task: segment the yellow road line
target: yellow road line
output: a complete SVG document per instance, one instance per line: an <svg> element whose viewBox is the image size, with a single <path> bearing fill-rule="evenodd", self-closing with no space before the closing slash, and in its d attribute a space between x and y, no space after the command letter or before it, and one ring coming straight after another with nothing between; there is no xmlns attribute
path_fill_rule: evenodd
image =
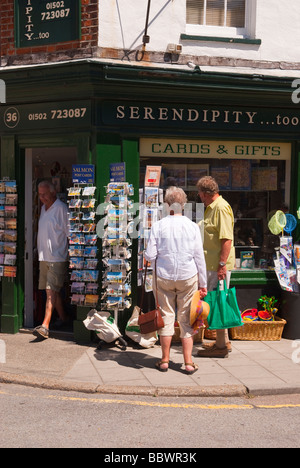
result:
<svg viewBox="0 0 300 468"><path fill-rule="evenodd" d="M136 400L131 401L122 399L92 398L82 397L78 397L55 395L49 394L41 398L62 401L68 401L98 404L106 404L138 406L148 407L167 408L187 409L210 410L242 410L265 409L269 410L271 409L300 408L300 404L287 404L269 405L223 404L213 404L171 403L151 402L147 402ZM17 397L37 398L37 396L23 393L11 393L4 391L0 391L0 395L4 395Z"/></svg>
<svg viewBox="0 0 300 468"><path fill-rule="evenodd" d="M261 409L274 409L291 408L300 408L300 404L283 404L279 405L257 405L254 407Z"/></svg>
<svg viewBox="0 0 300 468"><path fill-rule="evenodd" d="M63 400L84 402L88 402L100 404L123 404L135 406L144 406L153 407L170 408L193 409L211 409L215 410L222 409L231 409L240 410L253 409L253 405L242 405L230 404L226 405L224 404L220 405L206 404L185 404L165 403L151 402L135 401L116 399L89 398L77 397L65 397L50 395L46 398L51 398L59 400Z"/></svg>

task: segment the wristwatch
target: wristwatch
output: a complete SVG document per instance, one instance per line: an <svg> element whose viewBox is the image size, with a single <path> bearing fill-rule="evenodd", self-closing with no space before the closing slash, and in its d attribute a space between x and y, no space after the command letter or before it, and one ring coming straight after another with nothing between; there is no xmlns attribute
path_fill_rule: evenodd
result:
<svg viewBox="0 0 300 468"><path fill-rule="evenodd" d="M219 265L222 267L226 266L226 262L221 262L220 260Z"/></svg>

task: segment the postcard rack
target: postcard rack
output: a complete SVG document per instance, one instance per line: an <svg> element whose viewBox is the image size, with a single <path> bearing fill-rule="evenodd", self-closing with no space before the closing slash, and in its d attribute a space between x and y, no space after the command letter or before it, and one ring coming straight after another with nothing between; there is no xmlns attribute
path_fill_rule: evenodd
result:
<svg viewBox="0 0 300 468"><path fill-rule="evenodd" d="M132 243L130 235L132 228L132 213L133 203L131 197L134 193L132 185L125 182L111 182L106 186L105 213L105 217L103 221L102 258L103 273L102 280L101 310L106 310L111 313L114 317L116 325L118 325L118 314L132 305L131 297L131 247Z"/></svg>
<svg viewBox="0 0 300 468"><path fill-rule="evenodd" d="M74 186L68 189L69 225L70 225L69 248L69 260L71 291L71 304L86 307L96 307L99 299L98 290L98 280L99 276L98 261L97 257L98 253L96 227L95 219L96 213L95 209L96 200L95 196L96 188L91 184L74 184Z"/></svg>
<svg viewBox="0 0 300 468"><path fill-rule="evenodd" d="M144 251L146 250L151 228L156 221L160 220L163 214L163 189L159 189L160 175L160 167L147 166L144 188L139 188L139 203L140 207L139 211L140 217L138 247L138 286L142 286L145 267ZM148 272L146 280L145 289L146 292L150 292L153 290L152 285L152 274L151 267L148 267ZM155 169L156 178L153 177L153 170ZM151 182L149 182L149 177L146 176L149 172Z"/></svg>
<svg viewBox="0 0 300 468"><path fill-rule="evenodd" d="M17 260L17 206L18 198L16 181L12 181L7 178L0 181L0 280L4 277L13 281L16 277L17 272L17 268L16 264Z"/></svg>

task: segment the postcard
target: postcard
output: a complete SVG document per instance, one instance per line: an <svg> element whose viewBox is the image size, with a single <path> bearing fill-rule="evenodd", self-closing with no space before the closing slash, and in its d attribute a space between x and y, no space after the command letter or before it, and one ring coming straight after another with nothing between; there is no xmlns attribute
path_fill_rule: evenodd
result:
<svg viewBox="0 0 300 468"><path fill-rule="evenodd" d="M84 256L87 257L96 257L97 255L97 247L95 246L87 246L89 247L85 247L84 252Z"/></svg>
<svg viewBox="0 0 300 468"><path fill-rule="evenodd" d="M144 196L144 205L148 208L158 208L158 187L145 187Z"/></svg>
<svg viewBox="0 0 300 468"><path fill-rule="evenodd" d="M80 257L71 257L69 261L69 268L72 269L83 269L84 267L84 258Z"/></svg>
<svg viewBox="0 0 300 468"><path fill-rule="evenodd" d="M159 187L160 183L161 171L161 166L146 166L145 182L144 183L145 187Z"/></svg>
<svg viewBox="0 0 300 468"><path fill-rule="evenodd" d="M85 196L93 196L95 192L96 188L95 186L92 186L88 187L84 187L82 195Z"/></svg>
<svg viewBox="0 0 300 468"><path fill-rule="evenodd" d="M85 283L83 282L73 282L71 285L71 292L74 293L83 294L85 291Z"/></svg>
<svg viewBox="0 0 300 468"><path fill-rule="evenodd" d="M6 254L4 260L4 265L9 265L14 266L16 263L17 256L15 255Z"/></svg>
<svg viewBox="0 0 300 468"><path fill-rule="evenodd" d="M88 307L96 307L99 299L99 297L98 295L94 295L88 294L85 296L85 300L84 305Z"/></svg>
<svg viewBox="0 0 300 468"><path fill-rule="evenodd" d="M72 188L68 188L68 196L74 196L72 197L79 196L80 196L81 192L81 188L79 187L70 187Z"/></svg>
<svg viewBox="0 0 300 468"><path fill-rule="evenodd" d="M83 306L85 301L85 295L73 294L71 297L71 304L74 305Z"/></svg>

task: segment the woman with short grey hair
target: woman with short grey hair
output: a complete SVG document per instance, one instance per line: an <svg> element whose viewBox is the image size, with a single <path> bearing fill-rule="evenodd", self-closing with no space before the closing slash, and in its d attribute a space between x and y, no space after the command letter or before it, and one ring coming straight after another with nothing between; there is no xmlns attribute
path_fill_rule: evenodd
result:
<svg viewBox="0 0 300 468"><path fill-rule="evenodd" d="M154 224L151 229L150 235L145 253L145 259L153 263L153 269L156 273L156 278L153 282L157 287L157 298L161 309L164 322L164 326L159 332L162 351L162 359L156 363L157 369L162 372L166 372L169 366L171 342L175 331L174 327L176 312L180 330L180 337L182 342L185 367L185 372L190 375L194 373L199 367L192 362L193 336L193 329L190 325L190 305L194 293L199 289L202 297L207 294L206 267L200 231L199 227L188 218L182 215L183 209L187 199L185 192L179 187L169 187L165 195L165 202L168 206L170 214Z"/></svg>
<svg viewBox="0 0 300 468"><path fill-rule="evenodd" d="M169 207L177 212L182 213L184 206L187 202L187 198L186 194L182 189L178 187L172 186L166 190L165 198L164 200L165 202Z"/></svg>

